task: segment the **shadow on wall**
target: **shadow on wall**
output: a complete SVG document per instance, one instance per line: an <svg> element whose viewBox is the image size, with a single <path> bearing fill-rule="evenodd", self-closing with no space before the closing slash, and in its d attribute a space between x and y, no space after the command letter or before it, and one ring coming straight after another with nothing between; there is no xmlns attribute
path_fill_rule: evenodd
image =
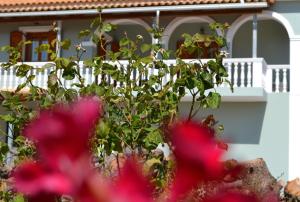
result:
<svg viewBox="0 0 300 202"><path fill-rule="evenodd" d="M196 119L200 120L208 115L213 114L217 121L224 126L224 132L221 137L230 143L241 144L259 144L261 139L262 129L265 114L266 106L266 102L256 102L254 103L222 103L220 109L210 110L204 110L197 115ZM181 117L187 117L188 115L190 105L189 101L181 103L179 108Z"/></svg>

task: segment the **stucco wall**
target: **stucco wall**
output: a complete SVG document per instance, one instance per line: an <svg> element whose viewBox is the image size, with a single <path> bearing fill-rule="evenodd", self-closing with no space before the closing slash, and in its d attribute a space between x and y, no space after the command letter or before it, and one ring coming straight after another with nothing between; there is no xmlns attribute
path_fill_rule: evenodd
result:
<svg viewBox="0 0 300 202"><path fill-rule="evenodd" d="M221 137L233 143L230 146L229 152L226 158L236 158L240 160L247 160L261 157L265 159L272 173L276 177L284 173L284 177L287 178L288 172L288 147L289 115L288 113L289 109L288 102L289 104L288 94L268 94L267 102L230 102L222 103L220 108L215 110L205 110L199 114L196 118L199 119L206 116L206 115L213 114L220 124L223 124L225 129ZM183 117L188 115L189 103L182 103L180 107L181 115Z"/></svg>
<svg viewBox="0 0 300 202"><path fill-rule="evenodd" d="M288 0L284 1L283 0L279 1L275 1L277 2L269 9L272 10L273 10L281 14L289 21L296 35L299 35L300 33L300 22L299 24L300 16L300 1L298 0Z"/></svg>

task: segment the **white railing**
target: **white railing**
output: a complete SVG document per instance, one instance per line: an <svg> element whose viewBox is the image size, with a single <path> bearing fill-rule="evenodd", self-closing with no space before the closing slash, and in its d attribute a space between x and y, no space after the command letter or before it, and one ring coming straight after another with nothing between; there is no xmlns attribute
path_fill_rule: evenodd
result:
<svg viewBox="0 0 300 202"><path fill-rule="evenodd" d="M284 92L289 92L290 86L289 87L290 69L289 71L290 67L289 65L268 65L266 71L266 77L265 79L268 84L267 88L266 89L267 92L273 92L277 93Z"/></svg>
<svg viewBox="0 0 300 202"><path fill-rule="evenodd" d="M232 82L234 88L263 88L268 92L289 92L289 65L266 65L264 58L228 58L224 60L224 65L227 69L229 75L228 80ZM12 68L7 71L0 67L0 89L15 89L25 79L16 78L16 71ZM33 80L33 84L40 87L45 88L47 87L47 82L48 76L51 70L51 66L42 71L37 70L47 64L46 62L31 62L26 64L36 67L32 73L37 77ZM96 79L93 73L92 69L83 66L81 61L80 66L81 75L83 75L86 84L91 84ZM149 76L158 74L158 70L153 68L149 71L148 75L144 74L140 75L137 71L133 72L130 79L138 80L138 78L147 79ZM122 85L122 83L118 83L106 75L98 75L98 81L105 80L106 83L117 85ZM61 80L66 87L70 87L74 83L79 81L68 81L61 78ZM127 68L128 61L120 61L120 63L114 63L114 65L124 68ZM168 60L164 62L170 66L176 65L176 60ZM176 79L177 75L173 78L168 75L162 80L166 83L169 79ZM186 60L186 62L197 62L197 60ZM202 60L203 64L209 60ZM229 87L224 85L221 87Z"/></svg>

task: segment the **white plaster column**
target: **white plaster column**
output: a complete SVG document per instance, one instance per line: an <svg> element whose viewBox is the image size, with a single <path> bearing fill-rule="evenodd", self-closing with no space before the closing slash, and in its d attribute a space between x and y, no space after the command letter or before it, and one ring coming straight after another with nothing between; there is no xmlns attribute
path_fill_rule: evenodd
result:
<svg viewBox="0 0 300 202"><path fill-rule="evenodd" d="M254 13L253 17L252 38L252 58L257 58L257 15L255 14Z"/></svg>
<svg viewBox="0 0 300 202"><path fill-rule="evenodd" d="M289 109L289 171L288 175L290 180L300 176L300 129L299 125L300 121L300 54L299 56L300 48L300 34L291 38L290 39L290 86ZM285 133L281 135L286 135Z"/></svg>
<svg viewBox="0 0 300 202"><path fill-rule="evenodd" d="M59 20L57 22L57 44L56 42L57 56L60 57L61 55L61 50L59 45L58 42L62 41L62 22L63 21Z"/></svg>

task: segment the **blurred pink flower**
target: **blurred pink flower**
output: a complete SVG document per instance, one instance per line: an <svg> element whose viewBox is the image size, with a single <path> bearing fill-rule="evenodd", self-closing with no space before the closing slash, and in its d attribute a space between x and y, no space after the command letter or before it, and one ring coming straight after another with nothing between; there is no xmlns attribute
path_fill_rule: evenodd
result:
<svg viewBox="0 0 300 202"><path fill-rule="evenodd" d="M23 134L35 142L37 148L38 158L36 163L32 162L25 163L17 168L14 173L15 184L15 188L19 191L31 196L36 196L43 197L43 193L56 195L67 194L77 197L79 192L83 197L89 178L94 177L95 173L91 164L91 158L89 148L89 142L97 121L100 115L100 102L91 98L83 98L69 107L61 105L56 106L53 110L42 111L38 118L32 121L25 129Z"/></svg>
<svg viewBox="0 0 300 202"><path fill-rule="evenodd" d="M220 163L220 159L224 151L219 149L214 139L214 136L208 128L199 124L191 122L183 122L175 125L171 130L171 142L174 148L174 153L176 160L177 167L173 184L171 188L171 201L176 201L175 199L182 195L186 194L189 191L200 182L202 181L219 179L222 175L222 164Z"/></svg>
<svg viewBox="0 0 300 202"><path fill-rule="evenodd" d="M149 183L149 179L144 176L142 170L141 166L133 159L128 159L125 163L125 164L121 171L120 175L117 180L115 184L112 188L113 193L114 192L111 196L113 202L152 202L153 198L152 194L154 189L153 188L151 184Z"/></svg>
<svg viewBox="0 0 300 202"><path fill-rule="evenodd" d="M54 170L48 168L36 163L31 162L24 163L14 171L15 183L15 188L19 191L25 194L32 195L36 195L43 192L47 192L61 194L70 193L72 185L68 178L63 174Z"/></svg>
<svg viewBox="0 0 300 202"><path fill-rule="evenodd" d="M33 120L24 130L24 135L36 143L40 159L50 167L56 168L63 166L67 163L71 163L89 152L89 140L100 114L100 102L94 99L83 98L69 107L65 105L56 105L53 110L42 111L37 119Z"/></svg>

